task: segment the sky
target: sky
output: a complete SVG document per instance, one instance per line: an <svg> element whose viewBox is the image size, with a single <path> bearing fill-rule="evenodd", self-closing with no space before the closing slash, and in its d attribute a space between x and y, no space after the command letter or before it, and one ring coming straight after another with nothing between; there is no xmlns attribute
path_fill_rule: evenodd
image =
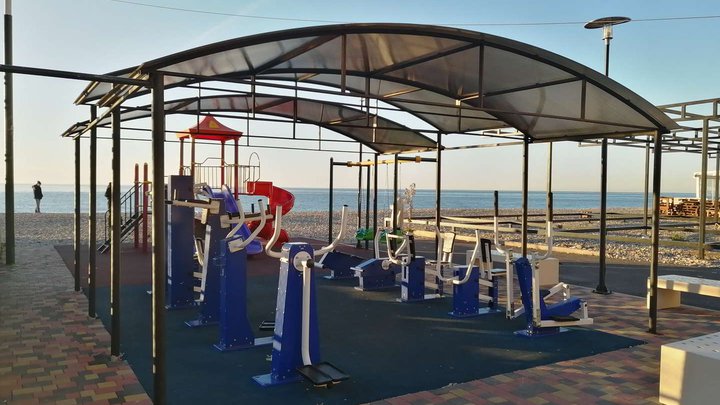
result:
<svg viewBox="0 0 720 405"><path fill-rule="evenodd" d="M14 0L13 5L13 56L15 65L101 74L135 65L182 50L227 39L271 31L339 22L395 22L454 26L509 38L549 50L602 72L604 68L604 46L600 30L584 30L584 22L607 16L628 16L635 21L616 27L611 45L610 77L656 105L719 97L720 73L717 48L720 18L705 18L646 21L654 19L720 16L720 1L645 0L623 1L414 0L345 2L268 0L248 1L212 0L196 1L182 0ZM15 183L73 184L74 142L59 137L73 123L89 118L89 107L72 104L87 83L81 81L14 75ZM447 189L517 190L521 188L521 146L447 152L444 157L442 182ZM240 162L247 162L252 151L259 154L263 179L287 187L328 187L328 159L355 160L358 155L243 147L240 151ZM554 191L600 191L600 150L596 147L580 147L568 141L554 146L553 183ZM608 191L642 191L644 184L644 150L613 147L609 149ZM694 192L693 172L700 170L700 157L693 154L664 154L662 188L668 192ZM408 164L401 167L401 187L434 188L436 168L431 164ZM134 163L152 162L149 142L123 142L122 183L131 182ZM547 145L541 144L530 147L530 190L545 190ZM111 176L111 141L98 141L98 181L102 189ZM336 187L352 187L357 185L357 171L339 168L335 171ZM166 146L166 174L175 174L180 150L175 143ZM167 130L181 130L195 124L191 118L168 118ZM379 187L392 187L392 174L382 167L379 178ZM83 184L87 184L87 141L82 141ZM219 156L217 148L203 147L198 150L199 158ZM148 133L124 133L123 137L148 138ZM249 125L252 131L274 131L254 123ZM0 172L4 183L6 167L3 163ZM100 130L99 136L110 137L109 131ZM204 12L190 12L170 8L190 9ZM0 111L4 130L5 111ZM5 155L5 142L0 147Z"/></svg>

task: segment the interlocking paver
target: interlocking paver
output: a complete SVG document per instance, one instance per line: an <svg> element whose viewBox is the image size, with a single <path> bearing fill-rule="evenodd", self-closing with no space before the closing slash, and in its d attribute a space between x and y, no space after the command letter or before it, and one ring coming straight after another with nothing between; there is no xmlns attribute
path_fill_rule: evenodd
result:
<svg viewBox="0 0 720 405"><path fill-rule="evenodd" d="M0 265L0 307L2 311L0 322L0 403L17 404L46 404L111 403L151 403L127 363L117 360L98 363L98 356L109 358L109 336L99 320L86 317L87 301L83 293L73 291L73 280L53 246L39 243L31 244L18 243L16 247L16 265Z"/></svg>

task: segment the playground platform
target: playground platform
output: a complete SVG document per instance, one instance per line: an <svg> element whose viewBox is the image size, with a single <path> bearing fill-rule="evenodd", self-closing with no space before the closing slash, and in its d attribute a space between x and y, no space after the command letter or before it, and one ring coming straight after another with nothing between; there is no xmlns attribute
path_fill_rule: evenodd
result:
<svg viewBox="0 0 720 405"><path fill-rule="evenodd" d="M17 265L0 267L0 401L11 404L55 403L62 404L89 403L103 404L152 403L126 361L109 358L109 336L99 319L87 319L87 302L84 295L73 291L73 280L58 251L49 245L34 244L17 248ZM659 312L659 336L647 333L647 315L644 298L616 292L610 296L594 295L589 288L573 287L573 293L589 299L591 315L596 321L592 329L647 342L629 348L493 375L489 377L379 400L378 404L603 404L655 404L658 396L660 348L662 344L720 331L720 317L717 311L691 306L684 306ZM358 403L349 398L343 403ZM482 337L478 337L477 344L482 345ZM438 365L426 364L430 368Z"/></svg>

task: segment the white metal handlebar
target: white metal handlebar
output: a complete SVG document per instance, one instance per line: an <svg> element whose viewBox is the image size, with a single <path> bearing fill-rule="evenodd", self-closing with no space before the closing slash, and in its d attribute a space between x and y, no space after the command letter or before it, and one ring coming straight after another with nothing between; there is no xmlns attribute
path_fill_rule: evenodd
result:
<svg viewBox="0 0 720 405"><path fill-rule="evenodd" d="M272 236L270 240L266 243L265 250L266 254L271 257L278 258L282 258L282 253L280 252L273 251L272 248L279 238L282 227L282 208L279 204L276 208L274 227L274 231Z"/></svg>
<svg viewBox="0 0 720 405"><path fill-rule="evenodd" d="M330 251L334 250L337 245L342 239L344 235L346 227L347 221L347 212L348 206L344 204L341 213L341 218L340 231L335 239L330 244L315 251L315 256L319 256L324 254Z"/></svg>

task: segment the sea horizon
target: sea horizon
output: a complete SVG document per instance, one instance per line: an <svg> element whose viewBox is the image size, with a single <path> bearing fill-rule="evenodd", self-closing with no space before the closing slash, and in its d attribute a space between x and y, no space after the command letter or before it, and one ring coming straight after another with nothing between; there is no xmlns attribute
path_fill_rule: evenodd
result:
<svg viewBox="0 0 720 405"><path fill-rule="evenodd" d="M446 209L489 209L493 207L494 190L474 190L448 189L441 192L441 208ZM74 185L47 184L43 186L44 197L41 204L41 211L49 213L74 213ZM317 211L327 211L329 207L329 192L328 188L304 187L290 187L286 189L295 195L294 211L300 212ZM600 205L600 193L591 191L553 191L554 209L598 209ZM644 204L643 192L616 191L608 192L607 206L611 208L642 208ZM30 184L15 184L15 213L34 213L35 205ZM345 203L352 210L357 210L358 202L358 193L356 188L335 188L333 192L333 210L340 210ZM413 209L429 209L435 207L435 189L416 189L413 199ZM518 190L499 190L500 209L516 209L521 207L522 195ZM544 209L546 205L546 190L530 190L528 198L529 209ZM392 202L392 189L378 189L378 210L386 209ZM97 187L97 204L98 212L104 212L107 206L107 202L104 196L105 185ZM250 206L258 201L258 196L250 195L241 195L240 200L246 212L256 208ZM88 212L89 186L81 186L81 212ZM662 196L693 198L695 193L667 191ZM5 197L4 188L0 193L0 211L5 213ZM359 199L365 211L366 196L364 191ZM406 189L398 189L398 198L403 198ZM123 193L131 187L123 186ZM371 192L370 208L373 205ZM651 206L652 193L649 197Z"/></svg>

